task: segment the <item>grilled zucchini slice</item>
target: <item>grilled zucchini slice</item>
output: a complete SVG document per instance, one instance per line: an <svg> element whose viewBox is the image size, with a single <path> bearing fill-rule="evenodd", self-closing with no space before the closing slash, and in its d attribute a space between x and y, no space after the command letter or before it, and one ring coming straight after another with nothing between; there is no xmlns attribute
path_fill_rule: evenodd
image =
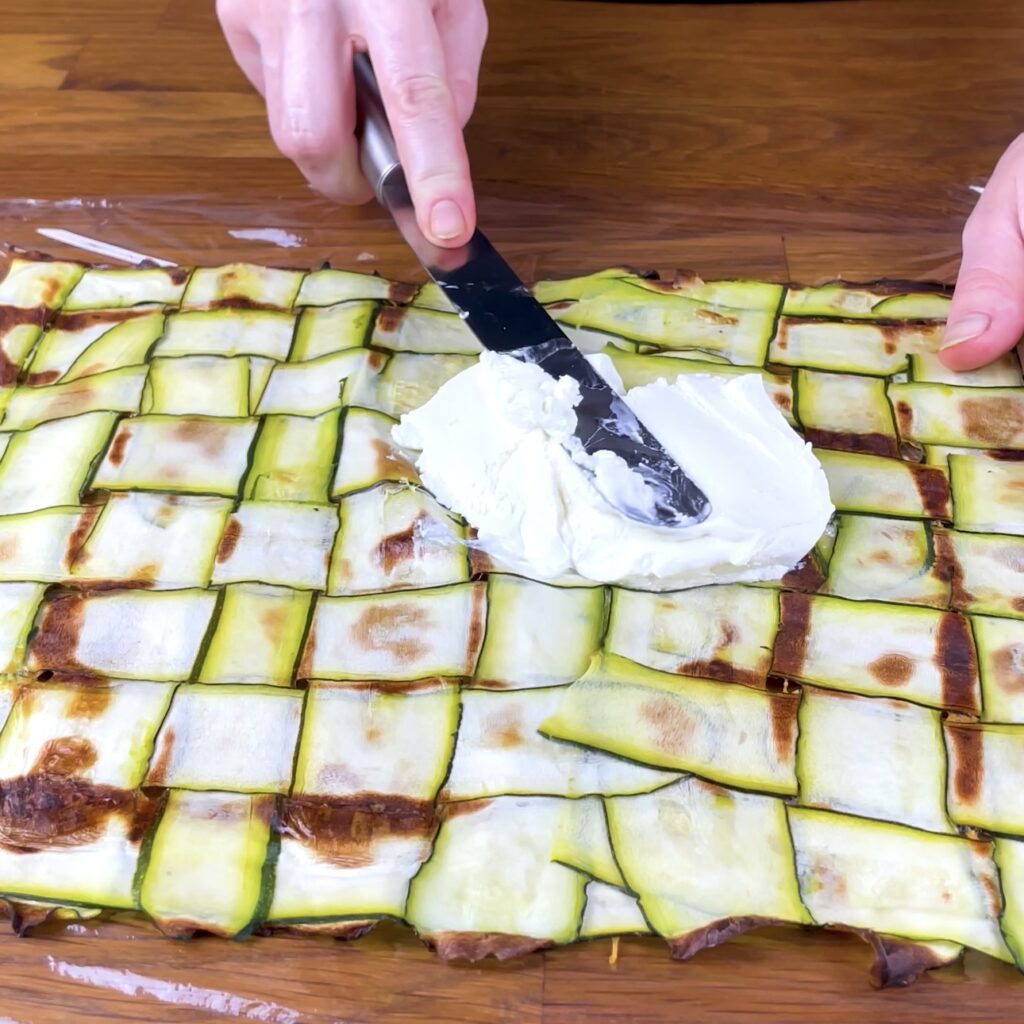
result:
<svg viewBox="0 0 1024 1024"><path fill-rule="evenodd" d="M1006 961L1011 958L999 930L1000 901L998 878L990 844L816 809L790 807L786 809L795 852L801 898L816 923L861 928L916 940L956 942Z"/></svg>
<svg viewBox="0 0 1024 1024"><path fill-rule="evenodd" d="M469 800L498 795L543 795L577 797L589 795L646 792L674 781L679 773L660 771L571 744L556 743L539 733L540 725L557 712L564 695L564 687L551 687L508 692L468 690L463 694L458 744L442 794L443 800Z"/></svg>
<svg viewBox="0 0 1024 1024"><path fill-rule="evenodd" d="M539 726L543 735L597 749L650 766L694 772L716 782L773 793L790 794L796 793L795 754L797 695L790 693L770 693L743 686L657 672L608 653L595 659L586 675L566 689L558 709Z"/></svg>
<svg viewBox="0 0 1024 1024"><path fill-rule="evenodd" d="M487 587L489 613L486 634L472 686L501 689L555 686L572 682L586 672L592 656L599 649L604 623L605 594L602 588L576 588L551 586L519 577L494 573L489 576Z"/></svg>
<svg viewBox="0 0 1024 1024"><path fill-rule="evenodd" d="M265 864L269 844L273 797L224 792L190 792L170 791L152 842L147 866L140 888L140 905L166 935L187 936L198 930L226 937L239 937L248 931L257 921L265 895Z"/></svg>
<svg viewBox="0 0 1024 1024"><path fill-rule="evenodd" d="M797 757L800 804L894 822L938 832L952 833L945 802L946 759L940 712L899 700L805 688L800 706Z"/></svg>
<svg viewBox="0 0 1024 1024"><path fill-rule="evenodd" d="M653 929L668 940L674 956L684 958L759 924L810 922L800 900L785 807L781 799L732 791L690 777L649 795L607 798L606 803L612 846L629 889L638 894L640 908Z"/></svg>

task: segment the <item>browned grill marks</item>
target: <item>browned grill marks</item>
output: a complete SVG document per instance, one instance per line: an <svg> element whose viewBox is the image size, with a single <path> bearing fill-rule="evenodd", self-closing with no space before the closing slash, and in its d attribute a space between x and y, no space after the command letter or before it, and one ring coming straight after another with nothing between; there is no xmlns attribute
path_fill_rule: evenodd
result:
<svg viewBox="0 0 1024 1024"><path fill-rule="evenodd" d="M950 492L948 480L945 473L937 467L908 464L912 479L920 497L924 510L930 519L947 519L950 515Z"/></svg>
<svg viewBox="0 0 1024 1024"><path fill-rule="evenodd" d="M1024 401L1017 397L1001 396L987 396L976 398L963 398L958 406L962 427L968 437L995 446L1005 446L1017 441L1024 430Z"/></svg>
<svg viewBox="0 0 1024 1024"><path fill-rule="evenodd" d="M414 635L401 635L404 630L421 630L427 626L426 612L415 604L407 603L371 605L360 615L351 632L352 641L367 650L388 652L400 662L410 662L422 656L428 649L426 643Z"/></svg>
<svg viewBox="0 0 1024 1024"><path fill-rule="evenodd" d="M146 785L163 785L173 756L176 737L175 729L166 724L160 731L157 738L154 752L146 779Z"/></svg>
<svg viewBox="0 0 1024 1024"><path fill-rule="evenodd" d="M873 678L884 686L898 688L906 685L912 678L915 666L913 659L905 655L897 653L889 653L878 657L868 664L867 668Z"/></svg>
<svg viewBox="0 0 1024 1024"><path fill-rule="evenodd" d="M406 529L384 537L377 546L375 554L376 561L389 576L403 563L415 558L419 542L419 525L427 519L426 512L420 512Z"/></svg>
<svg viewBox="0 0 1024 1024"><path fill-rule="evenodd" d="M0 337L17 327L24 326L41 326L45 323L47 315L47 309L43 306L27 308L23 308L12 306L0 306ZM3 383L13 383L13 381L3 381Z"/></svg>
<svg viewBox="0 0 1024 1024"><path fill-rule="evenodd" d="M475 667L483 641L486 624L486 599L487 589L485 583L474 584L472 595L469 626L467 637L467 655L466 660L467 674L471 674Z"/></svg>
<svg viewBox="0 0 1024 1024"><path fill-rule="evenodd" d="M781 920L751 915L740 917L724 918L676 937L670 937L666 939L671 958L675 960L687 960L703 950L719 945L755 928L786 924Z"/></svg>
<svg viewBox="0 0 1024 1024"><path fill-rule="evenodd" d="M43 746L32 768L32 773L36 774L60 776L72 776L82 773L94 765L97 759L97 752L92 743L83 737L68 736L48 740Z"/></svg>
<svg viewBox="0 0 1024 1024"><path fill-rule="evenodd" d="M950 757L949 772L953 792L958 801L967 804L975 803L980 796L984 772L982 732L975 724L967 723L945 722L945 733L948 740Z"/></svg>
<svg viewBox="0 0 1024 1024"><path fill-rule="evenodd" d="M727 315L708 308L701 308L696 311L695 316L699 319L716 326L734 326L740 323L739 318Z"/></svg>
<svg viewBox="0 0 1024 1024"><path fill-rule="evenodd" d="M397 479L413 483L418 482L420 478L412 463L386 442L378 438L374 438L369 443L375 459L375 475L382 479Z"/></svg>
<svg viewBox="0 0 1024 1024"><path fill-rule="evenodd" d="M522 714L522 710L514 705L491 713L484 719L484 730L488 738L487 742L492 743L499 748L508 748L522 745L524 741Z"/></svg>
<svg viewBox="0 0 1024 1024"><path fill-rule="evenodd" d="M127 824L129 840L137 843L151 824L156 811L156 803L142 793L122 790L63 775L30 775L0 782L0 846L12 851L25 853L91 843L101 836L111 816L121 816Z"/></svg>
<svg viewBox="0 0 1024 1024"><path fill-rule="evenodd" d="M782 577L781 584L783 588L809 593L817 592L826 580L826 576L821 567L817 555L812 551L791 570Z"/></svg>
<svg viewBox="0 0 1024 1024"><path fill-rule="evenodd" d="M70 332L76 332L100 324L108 324L112 326L120 322L138 318L142 316L153 312L153 307L128 307L123 309L113 310L90 310L75 312L67 312L59 314L54 321L54 325L57 329Z"/></svg>
<svg viewBox="0 0 1024 1024"><path fill-rule="evenodd" d="M67 593L59 595L48 602L44 609L39 629L30 646L30 664L33 669L50 669L86 675L96 675L94 670L78 661L77 656L78 643L84 620L85 598L83 594Z"/></svg>
<svg viewBox="0 0 1024 1024"><path fill-rule="evenodd" d="M412 303L419 289L419 286L402 282L390 282L388 289L387 296L388 301L401 305Z"/></svg>
<svg viewBox="0 0 1024 1024"><path fill-rule="evenodd" d="M809 427L804 430L805 439L816 447L834 450L876 455L897 458L899 453L896 437L876 432L861 434L843 431L833 431Z"/></svg>
<svg viewBox="0 0 1024 1024"><path fill-rule="evenodd" d="M230 516L219 543L215 558L218 565L226 562L234 552L242 532L241 522L234 516Z"/></svg>
<svg viewBox="0 0 1024 1024"><path fill-rule="evenodd" d="M963 569L958 560L952 536L944 530L934 530L933 535L933 544L935 552L936 573L943 573L940 577L950 582L950 605L955 610L968 610L974 602L974 596L965 588Z"/></svg>
<svg viewBox="0 0 1024 1024"><path fill-rule="evenodd" d="M125 423L120 426L110 447L107 454L107 458L111 465L117 467L123 463L127 446L132 436L132 431L129 424Z"/></svg>
<svg viewBox="0 0 1024 1024"><path fill-rule="evenodd" d="M407 311L406 307L383 307L380 311L378 315L376 327L377 331L387 334L391 334L398 331Z"/></svg>
<svg viewBox="0 0 1024 1024"><path fill-rule="evenodd" d="M1017 693L1024 692L1024 644L1012 643L995 651L991 657L992 670L996 684L1004 693Z"/></svg>
<svg viewBox="0 0 1024 1024"><path fill-rule="evenodd" d="M49 385L57 381L61 375L58 370L49 370L27 374L25 381L26 385L30 387L37 387ZM17 368L15 364L9 363L0 350L0 384L8 384L13 383L17 376ZM13 372L10 380L6 379Z"/></svg>
<svg viewBox="0 0 1024 1024"><path fill-rule="evenodd" d="M67 713L69 717L85 720L91 720L99 717L110 707L115 691L108 686L92 682L75 686L67 709Z"/></svg>
<svg viewBox="0 0 1024 1024"><path fill-rule="evenodd" d="M674 670L676 674L720 681L738 683L755 688L763 688L769 665L765 664L763 670L750 669L732 664L727 660L714 658L706 660L694 660L679 664ZM766 652L765 661L770 657Z"/></svg>
<svg viewBox="0 0 1024 1024"><path fill-rule="evenodd" d="M639 709L640 717L650 730L652 743L660 750L669 754L685 753L698 728L698 724L694 717L669 696L659 695L644 700Z"/></svg>
<svg viewBox="0 0 1024 1024"><path fill-rule="evenodd" d="M782 593L780 597L780 626L775 645L772 672L777 675L799 677L803 669L810 629L812 599L807 595L795 593Z"/></svg>
<svg viewBox="0 0 1024 1024"><path fill-rule="evenodd" d="M499 960L508 960L554 946L553 941L506 934L459 932L437 932L424 937L440 959L446 962L461 960L474 962L492 956Z"/></svg>
<svg viewBox="0 0 1024 1024"><path fill-rule="evenodd" d="M304 843L319 859L344 867L359 867L372 863L376 855L375 847L382 840L393 838L419 839L423 842L423 858L429 854L430 844L437 827L435 807L431 801L420 801L388 794L364 793L340 800L294 798L283 800L276 827L282 836Z"/></svg>
<svg viewBox="0 0 1024 1024"><path fill-rule="evenodd" d="M784 763L792 763L795 759L795 753L797 734L797 719L800 702L800 693L779 693L770 695L769 704L770 725L774 751L778 760Z"/></svg>
<svg viewBox="0 0 1024 1024"><path fill-rule="evenodd" d="M70 567L74 566L80 555L83 547L92 531L94 525L103 508L99 505L92 505L84 508L69 538L65 552L65 562Z"/></svg>
<svg viewBox="0 0 1024 1024"><path fill-rule="evenodd" d="M221 451L225 442L225 435L223 426L214 422L197 418L177 417L178 422L174 426L173 435L176 440L198 446L203 455L208 458L215 458Z"/></svg>
<svg viewBox="0 0 1024 1024"><path fill-rule="evenodd" d="M977 667L977 655L969 622L965 617L954 613L944 613L939 624L936 641L936 663L939 669L942 700L944 707L976 713L980 711L980 688Z"/></svg>
<svg viewBox="0 0 1024 1024"><path fill-rule="evenodd" d="M914 419L913 410L909 403L903 400L898 400L894 402L894 410L896 418L898 433L905 438L910 438L913 434L913 425Z"/></svg>

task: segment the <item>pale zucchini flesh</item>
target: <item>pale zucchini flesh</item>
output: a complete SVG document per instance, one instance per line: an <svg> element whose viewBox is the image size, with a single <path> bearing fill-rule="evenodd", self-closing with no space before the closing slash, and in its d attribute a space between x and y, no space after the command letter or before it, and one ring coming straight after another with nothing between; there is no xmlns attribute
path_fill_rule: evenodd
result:
<svg viewBox="0 0 1024 1024"><path fill-rule="evenodd" d="M630 891L637 893L645 918L658 933L672 940L700 942L696 934L719 922L748 919L770 922L809 923L809 917L800 900L785 807L781 800L766 796L734 792L691 778L648 795L606 799L612 846Z"/></svg>
<svg viewBox="0 0 1024 1024"><path fill-rule="evenodd" d="M897 282L793 289L757 281L650 280L620 268L535 289L583 350L609 356L629 387L686 374L758 374L777 409L816 446L839 515L804 561L780 580L655 595L607 587L570 575L543 584L514 574L483 553L472 528L436 504L391 433L398 418L476 360L480 349L442 291L355 273L253 267L103 269L13 257L0 284L0 890L21 930L44 918L140 909L171 935L293 928L354 937L383 917L411 923L444 958L514 955L558 942L655 931L679 958L768 921L855 928L876 948L876 983L899 983L972 947L1005 959L1020 948L1020 735L1024 725L1024 532L1020 502L1022 373L1016 352L968 374L949 372L937 354L949 293Z"/></svg>

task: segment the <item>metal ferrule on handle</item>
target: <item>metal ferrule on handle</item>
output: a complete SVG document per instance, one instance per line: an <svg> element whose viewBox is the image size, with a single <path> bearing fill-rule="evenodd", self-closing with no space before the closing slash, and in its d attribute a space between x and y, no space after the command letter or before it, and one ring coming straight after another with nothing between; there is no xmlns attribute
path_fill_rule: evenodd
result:
<svg viewBox="0 0 1024 1024"><path fill-rule="evenodd" d="M356 52L353 59L353 66L356 85L357 129L361 142L360 151L361 169L374 190L377 200L384 203L384 188L401 168L396 145L392 134L370 58L366 53Z"/></svg>

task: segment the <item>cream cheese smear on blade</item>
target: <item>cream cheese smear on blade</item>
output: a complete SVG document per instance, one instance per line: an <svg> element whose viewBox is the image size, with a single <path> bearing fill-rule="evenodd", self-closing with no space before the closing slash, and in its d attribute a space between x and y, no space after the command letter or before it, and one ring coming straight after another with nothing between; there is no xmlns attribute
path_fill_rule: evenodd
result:
<svg viewBox="0 0 1024 1024"><path fill-rule="evenodd" d="M402 417L392 433L396 443L418 452L416 463L425 486L446 506L475 526L480 547L505 569L547 581L574 574L591 580L658 591L715 583L777 579L797 564L821 537L833 512L825 476L810 447L791 429L766 393L759 375L682 374L674 381L661 380L625 391L611 361L603 354L587 357L710 500L712 513L700 524L675 528L644 525L618 512L602 494L612 494L636 503L646 485L619 457L605 451L590 457L574 436L579 389L572 378L554 379L538 366L490 352L442 386L426 404Z"/></svg>

